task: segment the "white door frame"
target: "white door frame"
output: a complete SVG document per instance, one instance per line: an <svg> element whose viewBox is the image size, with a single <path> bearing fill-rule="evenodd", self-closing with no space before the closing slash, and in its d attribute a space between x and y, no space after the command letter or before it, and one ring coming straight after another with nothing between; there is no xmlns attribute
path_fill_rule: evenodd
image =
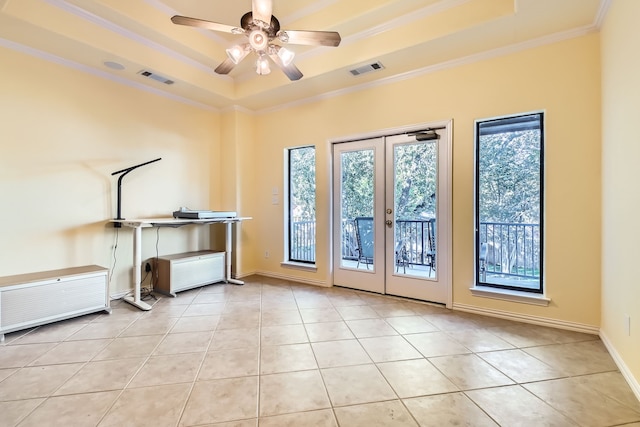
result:
<svg viewBox="0 0 640 427"><path fill-rule="evenodd" d="M453 300L452 267L452 187L453 131L453 119L411 125L334 138L328 140L330 148L329 153L331 160L330 164L333 165L333 144L341 143L387 136L398 134L422 131L432 128L446 128L446 150L438 155L445 156L444 160L448 166L446 175L440 185L445 185L448 190L445 196L438 201L448 213L449 226L445 232L438 235L443 245L440 249L446 262L441 264L440 268L446 270L440 272L447 276L442 280L447 289L446 308L452 308ZM327 187L331 190L328 195L329 201L329 221L331 229L329 240L329 271L331 283L333 285L335 266L333 262L334 240L334 232L333 214L334 210L333 201L333 171L328 176L329 183Z"/></svg>

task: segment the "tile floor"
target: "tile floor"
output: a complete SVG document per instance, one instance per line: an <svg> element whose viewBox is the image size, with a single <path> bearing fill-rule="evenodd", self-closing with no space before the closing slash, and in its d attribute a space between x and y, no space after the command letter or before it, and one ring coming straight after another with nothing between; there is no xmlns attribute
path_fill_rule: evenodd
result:
<svg viewBox="0 0 640 427"><path fill-rule="evenodd" d="M149 313L141 311L121 301L113 301L113 314L94 314L8 335L0 348L0 426L223 426L227 427L310 426L640 426L640 405L599 339L595 336L450 311L436 306L348 290L319 288L253 276L244 286L218 284L181 293L177 298L160 298Z"/></svg>

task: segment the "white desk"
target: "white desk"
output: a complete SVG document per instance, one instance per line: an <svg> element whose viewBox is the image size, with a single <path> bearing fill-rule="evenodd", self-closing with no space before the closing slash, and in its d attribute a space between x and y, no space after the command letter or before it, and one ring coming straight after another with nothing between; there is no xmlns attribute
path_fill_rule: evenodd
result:
<svg viewBox="0 0 640 427"><path fill-rule="evenodd" d="M226 224L225 273L225 281L232 284L244 285L243 281L238 280L231 278L232 228L232 224L251 219L251 217L235 217L231 218L209 218L205 219L161 218L112 220L110 222L119 223L127 227L133 228L133 270L132 279L134 283L134 296L125 296L124 300L129 303L143 310L149 310L153 307L141 300L140 289L142 262L142 228L157 227L172 227L174 228L192 224L201 225L206 225L220 223Z"/></svg>

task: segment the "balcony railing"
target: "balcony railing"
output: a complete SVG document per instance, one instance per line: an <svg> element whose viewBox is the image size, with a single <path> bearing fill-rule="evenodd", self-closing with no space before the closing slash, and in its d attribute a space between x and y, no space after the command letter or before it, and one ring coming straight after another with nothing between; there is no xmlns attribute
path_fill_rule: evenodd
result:
<svg viewBox="0 0 640 427"><path fill-rule="evenodd" d="M480 226L480 242L486 246L485 273L521 278L540 279L540 229L538 224L530 224L483 222ZM406 252L404 261L411 265L429 266L435 258L435 221L431 219L418 220L397 220L396 225L396 241L401 244ZM303 262L315 262L315 221L293 221L291 231L290 259ZM354 220L342 220L342 240L341 244L342 260L358 260L356 232Z"/></svg>

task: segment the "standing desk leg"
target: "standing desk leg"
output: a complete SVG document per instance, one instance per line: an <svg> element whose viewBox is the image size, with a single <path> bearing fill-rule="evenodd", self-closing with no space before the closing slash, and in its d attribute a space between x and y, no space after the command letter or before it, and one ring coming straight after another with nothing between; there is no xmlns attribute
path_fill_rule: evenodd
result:
<svg viewBox="0 0 640 427"><path fill-rule="evenodd" d="M132 296L125 296L124 301L133 305L142 310L146 311L151 310L151 306L141 300L141 293L140 284L141 280L142 250L141 251L142 243L142 228L139 226L134 228L133 243L133 267L134 295Z"/></svg>
<svg viewBox="0 0 640 427"><path fill-rule="evenodd" d="M226 239L226 246L225 250L226 252L225 259L226 265L225 278L226 282L243 286L244 282L236 279L231 278L231 270L232 248L232 222L227 222L225 235Z"/></svg>

